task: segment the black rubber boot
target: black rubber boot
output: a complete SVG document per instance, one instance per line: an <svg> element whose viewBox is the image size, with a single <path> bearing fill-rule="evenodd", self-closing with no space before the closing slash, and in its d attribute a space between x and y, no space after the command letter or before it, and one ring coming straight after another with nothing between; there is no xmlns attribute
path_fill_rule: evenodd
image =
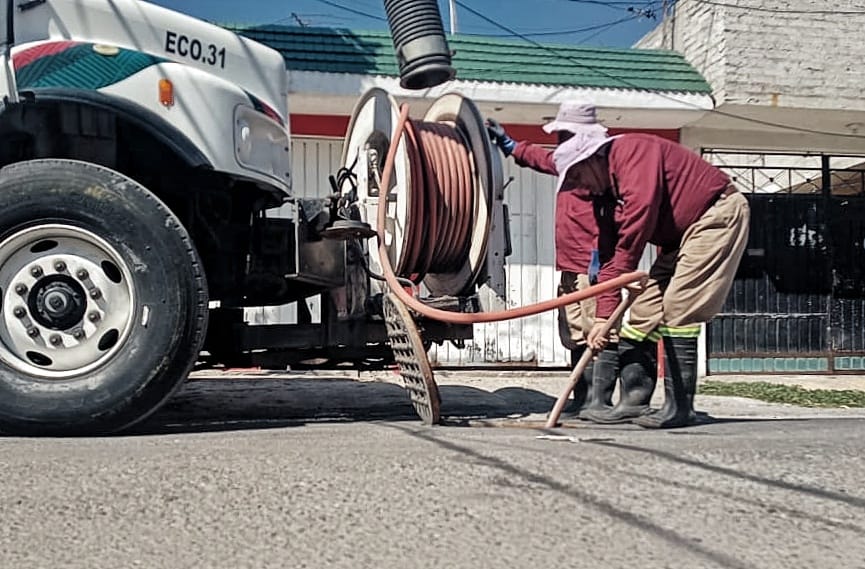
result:
<svg viewBox="0 0 865 569"><path fill-rule="evenodd" d="M676 338L664 337L665 357L665 400L662 408L635 419L634 423L646 428L664 429L687 426L694 423L696 418L693 408L693 402L696 389L697 375L697 338Z"/></svg>
<svg viewBox="0 0 865 569"><path fill-rule="evenodd" d="M657 379L657 344L648 341L638 342L627 339L622 339L619 344L618 357L621 374L622 387L619 401L614 407L595 411L587 411L583 413L582 418L601 424L613 424L627 422L649 411L649 405Z"/></svg>
<svg viewBox="0 0 865 569"><path fill-rule="evenodd" d="M585 407L590 390L593 378L593 362L590 361L573 391L573 398L570 405L564 409L560 416L560 420L566 421L579 419L581 410ZM585 345L571 351L571 369L574 369L587 348Z"/></svg>
<svg viewBox="0 0 865 569"><path fill-rule="evenodd" d="M618 344L609 344L604 350L599 353L593 363L591 383L586 401L579 413L580 418L585 418L586 413L595 411L612 410L612 399L618 372Z"/></svg>

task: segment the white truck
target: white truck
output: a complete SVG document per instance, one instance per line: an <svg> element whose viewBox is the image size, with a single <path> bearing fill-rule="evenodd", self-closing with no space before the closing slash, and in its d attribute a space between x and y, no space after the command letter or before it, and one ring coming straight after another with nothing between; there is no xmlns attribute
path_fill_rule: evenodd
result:
<svg viewBox="0 0 865 569"><path fill-rule="evenodd" d="M378 113L393 118L386 94L376 93L362 101L354 121L365 134L346 139L345 169L330 198L297 201L292 194L285 62L278 52L222 28L139 0L3 0L0 15L3 50L0 63L0 295L0 433L63 435L123 430L151 414L177 390L194 366L298 366L313 359L373 368L394 363L382 310L384 288L376 277L378 266L369 239L377 221L370 216L379 194L364 186L379 175L391 132L377 132ZM454 290L437 293L439 305L463 311L481 310L478 290L503 276L504 239L487 248L484 232L501 225L500 168L482 126L485 218L474 234L472 274ZM404 85L412 89L452 78L443 41L403 34L398 50ZM385 1L392 27L417 13L441 27L436 1ZM252 326L244 320L244 307L277 306L296 303L297 322ZM425 322L423 344L471 339L472 327ZM320 296L321 314L310 314L305 300ZM362 187L346 187L345 180L359 180Z"/></svg>

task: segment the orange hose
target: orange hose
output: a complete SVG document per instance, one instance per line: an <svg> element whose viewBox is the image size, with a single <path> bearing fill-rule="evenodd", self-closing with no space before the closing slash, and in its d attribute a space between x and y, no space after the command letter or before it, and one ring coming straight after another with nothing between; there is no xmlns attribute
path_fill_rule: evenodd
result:
<svg viewBox="0 0 865 569"><path fill-rule="evenodd" d="M428 273L450 273L459 270L468 253L475 206L472 161L465 142L457 129L449 125L408 120L404 126L411 184L407 191L408 206L403 245L395 274L419 284Z"/></svg>
<svg viewBox="0 0 865 569"><path fill-rule="evenodd" d="M455 324L470 324L503 321L530 316L578 302L597 295L645 280L648 275L643 272L631 272L605 282L549 300L534 304L504 311L475 313L460 313L433 308L424 304L405 291L393 271L385 242L385 220L387 213L387 198L390 191L389 186L399 140L406 129L408 118L408 106L403 104L400 109L400 117L383 168L381 183L383 192L379 197L376 226L379 254L384 276L393 293L407 306L424 316L432 319ZM434 243L427 243L426 247L432 247Z"/></svg>

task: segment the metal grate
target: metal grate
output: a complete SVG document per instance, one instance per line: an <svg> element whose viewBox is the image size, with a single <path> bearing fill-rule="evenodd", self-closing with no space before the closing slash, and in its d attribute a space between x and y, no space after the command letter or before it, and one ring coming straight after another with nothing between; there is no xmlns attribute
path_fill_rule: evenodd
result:
<svg viewBox="0 0 865 569"><path fill-rule="evenodd" d="M748 246L724 309L708 326L709 373L855 371L865 368L865 216L865 156L831 156L816 154L770 154L715 151L704 151L705 158L725 171L748 197L751 208L751 228Z"/></svg>
<svg viewBox="0 0 865 569"><path fill-rule="evenodd" d="M440 423L440 396L421 336L411 314L405 305L394 294L387 294L384 300L384 316L390 342L405 388L409 395L412 406L425 424L432 425Z"/></svg>
<svg viewBox="0 0 865 569"><path fill-rule="evenodd" d="M741 192L749 194L801 194L843 196L865 196L865 156L843 155L835 156L807 153L771 153L713 150L703 150L703 158L727 173Z"/></svg>

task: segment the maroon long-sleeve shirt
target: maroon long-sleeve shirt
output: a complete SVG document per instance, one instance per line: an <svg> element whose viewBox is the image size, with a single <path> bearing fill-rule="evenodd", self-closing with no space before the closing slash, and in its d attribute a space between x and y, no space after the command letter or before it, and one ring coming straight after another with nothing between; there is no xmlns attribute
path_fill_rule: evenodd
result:
<svg viewBox="0 0 865 569"><path fill-rule="evenodd" d="M615 210L616 243L612 259L601 268L599 283L636 270L647 243L655 244L668 251L677 249L686 230L706 212L730 183L728 176L685 147L662 138L645 134L626 134L612 141L609 152L609 170L613 194L619 203ZM606 318L612 314L620 300L619 291L612 291L598 297L597 317Z"/></svg>
<svg viewBox="0 0 865 569"><path fill-rule="evenodd" d="M593 201L584 188L569 188L565 186L556 194L555 232L556 264L557 270L587 274L593 249L597 248L598 234L598 225ZM521 140L516 146L512 154L518 165L531 168L537 171L557 176L558 172L553 157L553 151ZM610 256L613 251L609 250L602 258Z"/></svg>

